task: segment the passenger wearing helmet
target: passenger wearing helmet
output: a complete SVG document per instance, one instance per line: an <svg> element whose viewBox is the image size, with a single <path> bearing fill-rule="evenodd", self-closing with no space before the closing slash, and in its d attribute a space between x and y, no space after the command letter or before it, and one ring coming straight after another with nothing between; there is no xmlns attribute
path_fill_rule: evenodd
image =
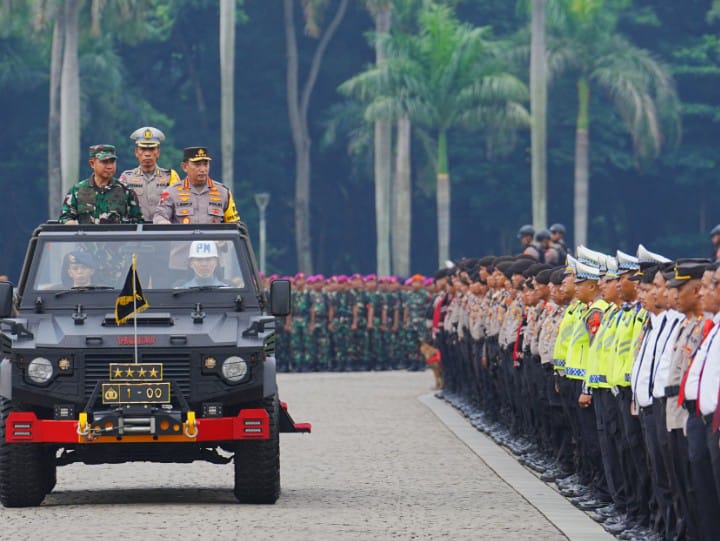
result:
<svg viewBox="0 0 720 541"><path fill-rule="evenodd" d="M217 245L214 241L193 241L190 248L189 255L189 267L194 271L194 276L192 279L180 286L180 288L185 288L211 286L230 287L229 285L216 277L215 272L219 261Z"/></svg>

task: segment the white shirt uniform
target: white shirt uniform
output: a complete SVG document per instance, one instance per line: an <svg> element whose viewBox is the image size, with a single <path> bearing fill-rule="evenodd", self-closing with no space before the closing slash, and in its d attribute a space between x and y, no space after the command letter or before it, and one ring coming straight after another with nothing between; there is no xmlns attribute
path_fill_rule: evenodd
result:
<svg viewBox="0 0 720 541"><path fill-rule="evenodd" d="M631 387L633 391L633 398L637 406L642 407L649 407L652 403L652 397L650 394L650 383L653 366L653 362L657 357L657 351L660 331L664 329L664 324L668 324L664 313L656 315L649 312L649 319L651 327L646 333L633 363L633 368L631 376Z"/></svg>
<svg viewBox="0 0 720 541"><path fill-rule="evenodd" d="M717 326L720 321L720 314L716 314L713 319L714 327L703 341L695 356L686 378L684 395L686 400L697 400L701 375L704 379L704 370L707 363L709 346L719 339L715 338L717 332Z"/></svg>
<svg viewBox="0 0 720 541"><path fill-rule="evenodd" d="M713 413L717 407L718 403L718 396L720 389L720 327L717 323L709 334L706 341L708 342L707 355L705 362L705 366L699 381L698 392L698 399L701 414L705 416Z"/></svg>
<svg viewBox="0 0 720 541"><path fill-rule="evenodd" d="M667 385L673 348L680 330L681 324L686 317L672 308L666 312L667 322L663 331L659 336L658 345L659 358L656 358L654 372L651 380L652 396L655 398L661 398L665 396L665 388Z"/></svg>

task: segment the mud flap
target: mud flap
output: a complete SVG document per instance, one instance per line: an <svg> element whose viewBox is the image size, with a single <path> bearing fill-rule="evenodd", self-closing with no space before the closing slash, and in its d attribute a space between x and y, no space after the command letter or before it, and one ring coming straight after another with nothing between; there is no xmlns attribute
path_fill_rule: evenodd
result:
<svg viewBox="0 0 720 541"><path fill-rule="evenodd" d="M280 407L279 430L282 433L311 433L311 423L296 423L289 414L286 402L280 402Z"/></svg>

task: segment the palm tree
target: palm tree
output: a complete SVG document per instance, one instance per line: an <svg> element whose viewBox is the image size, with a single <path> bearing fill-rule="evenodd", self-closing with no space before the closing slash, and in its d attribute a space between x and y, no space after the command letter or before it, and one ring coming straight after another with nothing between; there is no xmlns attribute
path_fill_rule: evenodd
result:
<svg viewBox="0 0 720 541"><path fill-rule="evenodd" d="M67 191L79 178L80 146L80 89L78 44L79 36L79 17L82 0L66 0L63 14L64 26L64 40L61 69L60 90L60 160L63 191Z"/></svg>
<svg viewBox="0 0 720 541"><path fill-rule="evenodd" d="M532 0L531 31L530 86L530 99L532 120L531 139L532 169L532 221L537 231L547 225L547 69L545 35L545 18L546 0Z"/></svg>
<svg viewBox="0 0 720 541"><path fill-rule="evenodd" d="M679 134L679 105L673 79L668 69L648 52L633 45L617 32L617 13L606 0L554 0L553 32L555 39L549 53L549 69L554 73L570 70L577 76L578 108L576 131L574 207L574 239L577 244L585 244L587 240L589 196L590 102L594 90L603 92L614 106L632 138L636 154L640 159L655 158L663 144Z"/></svg>
<svg viewBox="0 0 720 541"><path fill-rule="evenodd" d="M527 87L516 77L506 71L506 64L501 57L499 44L490 39L488 29L472 28L457 21L450 7L430 3L420 16L420 33L416 36L394 36L385 39L388 57L384 64L372 67L342 85L341 90L370 101L365 116L370 120L377 118L399 118L406 114L416 123L428 131L436 150L436 196L438 228L438 259L441 264L450 257L450 182L448 148L448 133L455 128L493 128L501 133L529 123L529 114L521 103L527 99Z"/></svg>
<svg viewBox="0 0 720 541"><path fill-rule="evenodd" d="M80 160L80 88L79 43L81 14L90 21L90 34L95 37L100 36L103 10L112 9L114 23L127 31L127 36L132 39L141 39L145 27L137 22L146 19L148 10L152 5L152 0L92 0L88 2L81 0L35 0L32 5L34 12L34 28L41 31L52 25L53 35L50 64L49 125L48 136L48 210L50 216L57 216L59 209L60 195L78 180Z"/></svg>
<svg viewBox="0 0 720 541"><path fill-rule="evenodd" d="M325 52L347 10L348 0L340 0L334 16L322 33L319 26L320 15L326 6L328 0L303 0L307 34L319 38L319 42L313 56L305 84L300 88L298 55L294 15L295 0L284 0L284 25L286 40L287 62L287 92L288 110L295 153L295 234L298 270L307 274L312 272L312 259L310 221L310 192L311 170L310 153L311 141L308 123L308 112L310 101Z"/></svg>
<svg viewBox="0 0 720 541"><path fill-rule="evenodd" d="M374 123L374 169L375 191L376 229L376 266L378 275L389 275L391 271L390 238L390 222L392 197L391 192L392 161L392 127L391 120L386 118L377 118ZM392 0L366 0L366 6L374 18L376 36L386 35L390 32ZM386 55L381 39L375 39L376 64L381 65L385 60Z"/></svg>
<svg viewBox="0 0 720 541"><path fill-rule="evenodd" d="M233 168L234 137L234 68L236 5L236 0L220 0L220 28L219 37L220 59L221 105L221 135L222 169L223 180L232 190L234 173Z"/></svg>

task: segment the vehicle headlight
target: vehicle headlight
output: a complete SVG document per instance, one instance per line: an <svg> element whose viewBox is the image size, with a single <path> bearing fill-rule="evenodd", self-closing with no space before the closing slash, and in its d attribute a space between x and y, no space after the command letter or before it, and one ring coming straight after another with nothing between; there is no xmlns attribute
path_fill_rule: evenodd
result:
<svg viewBox="0 0 720 541"><path fill-rule="evenodd" d="M240 357L236 356L230 356L222 363L222 375L227 380L234 383L243 379L246 375L248 371L248 366L246 361Z"/></svg>
<svg viewBox="0 0 720 541"><path fill-rule="evenodd" d="M31 381L37 384L43 384L48 382L51 378L53 374L53 367L51 362L47 358L37 357L30 362L27 369L27 374Z"/></svg>

